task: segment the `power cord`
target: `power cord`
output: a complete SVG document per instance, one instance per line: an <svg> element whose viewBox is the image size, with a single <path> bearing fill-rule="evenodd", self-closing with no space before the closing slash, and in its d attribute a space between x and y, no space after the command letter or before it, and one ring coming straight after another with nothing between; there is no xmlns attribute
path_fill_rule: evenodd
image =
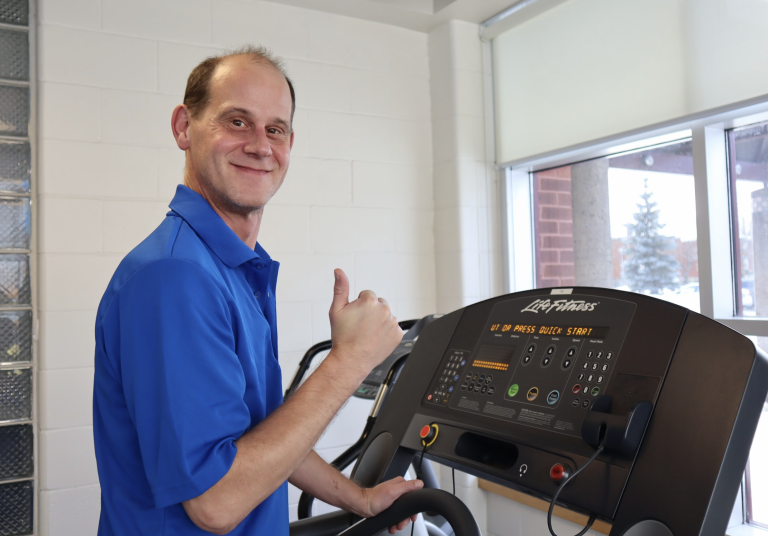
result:
<svg viewBox="0 0 768 536"><path fill-rule="evenodd" d="M547 516L547 522L549 531L552 536L558 536L554 530L552 524L552 515L557 499L562 491L568 484L597 458L604 450L604 445L600 444L596 451L588 461L584 465L569 476L559 487L552 499ZM595 514L591 514L585 527L577 534L574 536L583 536L592 526L596 518Z"/></svg>
<svg viewBox="0 0 768 536"><path fill-rule="evenodd" d="M452 466L452 474L453 490L453 494L455 497L456 493L455 476L455 470Z"/></svg>

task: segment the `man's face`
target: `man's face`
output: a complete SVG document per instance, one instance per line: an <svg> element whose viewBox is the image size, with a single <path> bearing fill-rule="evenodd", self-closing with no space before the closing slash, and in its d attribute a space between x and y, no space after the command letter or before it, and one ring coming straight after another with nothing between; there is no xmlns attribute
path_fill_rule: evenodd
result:
<svg viewBox="0 0 768 536"><path fill-rule="evenodd" d="M243 55L227 58L217 68L210 82L208 103L188 125L189 145L186 174L201 189L201 193L221 210L242 215L247 215L263 207L276 192L282 183L288 168L293 140L291 125L292 102L288 85L283 75L271 65L253 61L252 57Z"/></svg>

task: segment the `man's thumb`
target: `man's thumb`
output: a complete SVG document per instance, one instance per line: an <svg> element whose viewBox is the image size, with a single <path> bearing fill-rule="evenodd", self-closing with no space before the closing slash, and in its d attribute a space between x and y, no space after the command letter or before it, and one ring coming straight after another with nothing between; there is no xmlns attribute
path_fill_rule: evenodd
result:
<svg viewBox="0 0 768 536"><path fill-rule="evenodd" d="M343 270L339 269L335 269L334 272L335 281L334 286L334 294L330 312L337 312L349 303L349 280Z"/></svg>

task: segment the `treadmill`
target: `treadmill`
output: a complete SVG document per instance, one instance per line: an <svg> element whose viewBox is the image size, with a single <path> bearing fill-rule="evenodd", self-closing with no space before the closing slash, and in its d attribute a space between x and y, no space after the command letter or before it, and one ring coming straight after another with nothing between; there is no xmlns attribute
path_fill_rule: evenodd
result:
<svg viewBox="0 0 768 536"><path fill-rule="evenodd" d="M415 458L423 457L588 515L612 525L610 536L722 536L727 526L768 389L768 358L748 338L698 313L645 295L600 288L578 287L535 290L505 295L469 306L433 321L422 330L375 421L365 440L351 478L364 487L404 475ZM412 514L426 510L442 514L458 536L480 535L476 524L462 501L442 490L425 489L406 494L382 514L362 521L343 511L291 523L291 536L338 534L362 536L375 534Z"/></svg>

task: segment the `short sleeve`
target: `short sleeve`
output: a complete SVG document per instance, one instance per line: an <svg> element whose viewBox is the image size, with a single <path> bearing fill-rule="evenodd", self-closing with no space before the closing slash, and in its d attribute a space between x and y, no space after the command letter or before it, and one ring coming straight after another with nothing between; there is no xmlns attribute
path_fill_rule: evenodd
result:
<svg viewBox="0 0 768 536"><path fill-rule="evenodd" d="M161 508L199 496L221 479L232 465L236 452L235 441L250 427L250 414L244 401L245 381L242 367L236 353L231 314L224 288L199 266L185 260L165 259L142 267L121 288L111 306L118 315L120 370L127 407L137 431L143 466L152 491L155 506Z"/></svg>

